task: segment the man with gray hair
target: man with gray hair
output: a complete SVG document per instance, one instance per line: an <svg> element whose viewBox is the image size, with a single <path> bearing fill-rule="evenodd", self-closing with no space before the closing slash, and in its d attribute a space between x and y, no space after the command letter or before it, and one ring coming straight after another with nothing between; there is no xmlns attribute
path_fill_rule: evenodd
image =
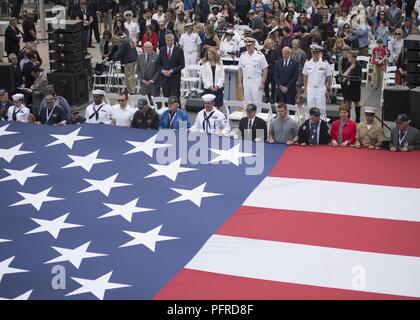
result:
<svg viewBox="0 0 420 320"><path fill-rule="evenodd" d="M138 79L140 83L140 92L142 95L153 96L160 96L159 76L160 72L158 62L158 54L153 51L153 46L151 42L148 41L144 43L143 48L144 52L138 56L137 65L137 73Z"/></svg>
<svg viewBox="0 0 420 320"><path fill-rule="evenodd" d="M299 77L299 66L297 62L291 57L291 49L287 46L282 49L282 58L276 62L275 71L275 78L277 89L277 95L279 102L290 104L295 104L296 92L296 83Z"/></svg>
<svg viewBox="0 0 420 320"><path fill-rule="evenodd" d="M166 46L162 47L159 52L158 63L160 67L160 84L162 88L163 94L165 97L174 96L180 98L180 94L181 72L185 65L184 54L183 49L179 47L174 45L174 34L166 34L165 39Z"/></svg>

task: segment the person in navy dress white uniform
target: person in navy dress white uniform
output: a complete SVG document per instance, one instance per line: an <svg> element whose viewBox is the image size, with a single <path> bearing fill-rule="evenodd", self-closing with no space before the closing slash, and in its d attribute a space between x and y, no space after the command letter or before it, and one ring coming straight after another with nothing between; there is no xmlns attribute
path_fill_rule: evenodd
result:
<svg viewBox="0 0 420 320"><path fill-rule="evenodd" d="M208 133L212 134L225 135L229 135L231 129L228 120L225 115L214 106L215 95L211 94L206 95L202 96L204 103L204 109L199 112L194 125L190 131L195 132Z"/></svg>
<svg viewBox="0 0 420 320"><path fill-rule="evenodd" d="M98 89L92 91L94 102L87 107L85 116L86 120L86 123L93 123L97 124L100 123L107 124L111 124L112 114L112 110L110 106L103 101L106 93L102 90Z"/></svg>
<svg viewBox="0 0 420 320"><path fill-rule="evenodd" d="M223 106L224 94L224 88L225 74L223 65L221 61L220 56L216 49L210 48L205 52L204 62L201 67L201 76L204 90L204 94L211 94L215 95L215 107L219 108Z"/></svg>
<svg viewBox="0 0 420 320"><path fill-rule="evenodd" d="M191 128L191 123L187 112L186 112L180 108L180 103L179 99L175 96L170 96L168 99L168 109L163 112L160 118L159 129L172 129L179 130L180 128L187 129Z"/></svg>
<svg viewBox="0 0 420 320"><path fill-rule="evenodd" d="M244 99L247 103L254 102L262 102L263 92L268 72L268 64L264 55L264 54L255 50L256 40L250 37L246 37L244 40L246 48L246 52L242 53L239 60L238 83L243 89Z"/></svg>
<svg viewBox="0 0 420 320"><path fill-rule="evenodd" d="M13 103L14 105L9 107L8 112L8 121L12 121L23 122L27 123L29 119L30 114L30 110L24 104L24 95L19 93L12 96Z"/></svg>
<svg viewBox="0 0 420 320"><path fill-rule="evenodd" d="M332 71L328 62L321 59L321 53L324 48L316 44L312 44L310 47L312 55L312 59L305 62L303 70L304 80L304 90L307 96L307 103L308 107L313 107L326 108L326 98L331 95L332 75Z"/></svg>

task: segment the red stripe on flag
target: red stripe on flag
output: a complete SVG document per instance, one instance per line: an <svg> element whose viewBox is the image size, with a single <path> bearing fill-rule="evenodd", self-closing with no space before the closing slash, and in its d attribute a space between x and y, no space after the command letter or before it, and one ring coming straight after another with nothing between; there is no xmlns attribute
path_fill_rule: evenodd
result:
<svg viewBox="0 0 420 320"><path fill-rule="evenodd" d="M416 298L356 291L287 283L263 280L257 280L243 277L239 277L186 269L182 269L154 298L156 300L203 300L209 299L220 300L232 299L243 300L249 299L256 300L266 300L283 299L287 300L298 299L324 299L345 300L354 299L375 300L416 299Z"/></svg>
<svg viewBox="0 0 420 320"><path fill-rule="evenodd" d="M336 181L358 183L373 184L389 186L408 187L420 188L420 172L419 168L420 158L420 152L415 151L406 153L394 153L383 150L373 150L336 147L336 148L328 146L308 147L293 146L286 149L286 150L269 175L273 177L280 177L310 179Z"/></svg>
<svg viewBox="0 0 420 320"><path fill-rule="evenodd" d="M222 235L242 237L274 241L312 245L370 252L414 256L420 257L420 223L413 222L329 214L249 207L243 206L236 213L223 224L216 233Z"/></svg>

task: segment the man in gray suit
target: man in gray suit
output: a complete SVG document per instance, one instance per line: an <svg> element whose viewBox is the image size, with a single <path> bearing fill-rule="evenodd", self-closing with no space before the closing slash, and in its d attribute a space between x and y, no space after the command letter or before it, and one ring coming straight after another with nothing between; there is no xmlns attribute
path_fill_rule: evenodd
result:
<svg viewBox="0 0 420 320"><path fill-rule="evenodd" d="M151 42L145 42L143 48L145 52L138 56L137 67L137 73L140 84L140 92L142 95L155 96L160 96L160 87L158 82L159 78L159 74L158 55L157 53L153 51L153 46Z"/></svg>
<svg viewBox="0 0 420 320"><path fill-rule="evenodd" d="M397 126L391 130L391 134L390 145L389 143L390 150L394 152L398 150L405 152L412 150L420 150L420 131L413 127L409 126L409 117L405 114L400 114L396 120Z"/></svg>

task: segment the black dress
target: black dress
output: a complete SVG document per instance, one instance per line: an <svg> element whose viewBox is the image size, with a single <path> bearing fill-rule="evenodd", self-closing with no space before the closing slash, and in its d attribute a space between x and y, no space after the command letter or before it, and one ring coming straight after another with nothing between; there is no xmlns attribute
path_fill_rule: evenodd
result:
<svg viewBox="0 0 420 320"><path fill-rule="evenodd" d="M344 88L343 92L344 100L347 101L356 102L360 102L361 96L361 83L362 71L362 67L360 63L356 61L356 68L352 69L349 75L350 76L347 81L343 80L342 85L343 89ZM357 78L358 78L361 80L350 80ZM347 71L343 69L344 72Z"/></svg>
<svg viewBox="0 0 420 320"><path fill-rule="evenodd" d="M223 87L218 90L214 92L208 89L204 89L203 95L208 94L212 94L216 96L215 100L214 101L214 105L219 108L224 105L224 89ZM214 65L215 66L211 66L213 81L213 86L215 82L215 76L216 66Z"/></svg>

